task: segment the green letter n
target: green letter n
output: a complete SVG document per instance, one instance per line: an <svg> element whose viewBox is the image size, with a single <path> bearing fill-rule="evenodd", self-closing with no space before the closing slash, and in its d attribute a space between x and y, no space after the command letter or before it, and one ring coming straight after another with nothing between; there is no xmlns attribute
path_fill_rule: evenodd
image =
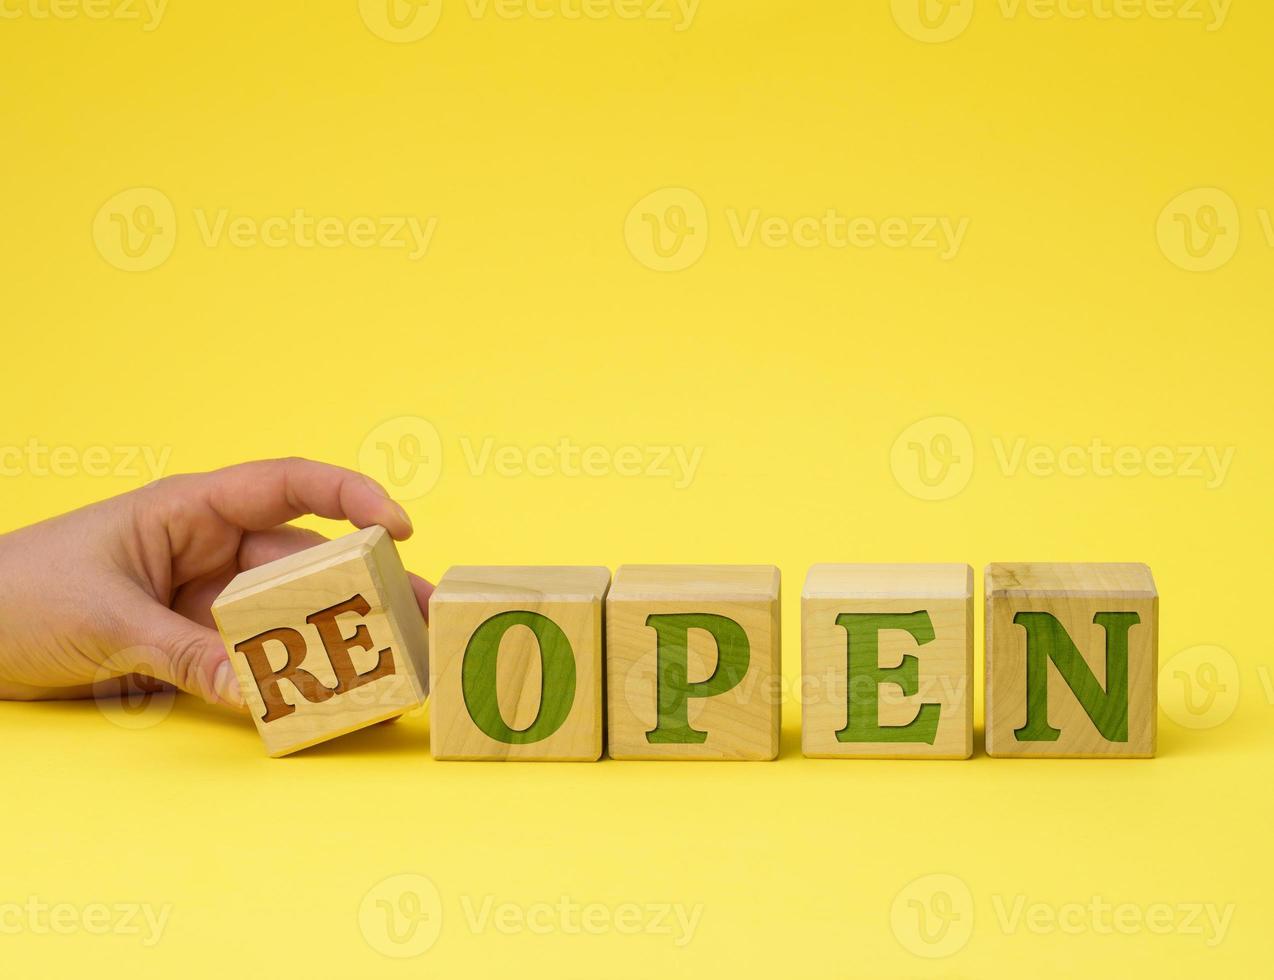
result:
<svg viewBox="0 0 1274 980"><path fill-rule="evenodd" d="M1106 634L1106 686L1104 690L1061 624L1051 613L1019 611L1012 620L1026 630L1026 664L1027 716L1025 724L1014 732L1017 741L1056 741L1062 733L1048 723L1048 661L1052 662L1102 736L1109 742L1126 742L1128 738L1128 635L1132 626L1141 622L1137 612L1103 612L1095 614L1093 622L1103 627Z"/></svg>

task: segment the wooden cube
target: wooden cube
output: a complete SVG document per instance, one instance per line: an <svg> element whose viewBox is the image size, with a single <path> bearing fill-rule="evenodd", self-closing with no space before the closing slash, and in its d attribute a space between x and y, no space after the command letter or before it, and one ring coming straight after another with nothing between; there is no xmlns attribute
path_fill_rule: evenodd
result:
<svg viewBox="0 0 1274 980"><path fill-rule="evenodd" d="M623 565L617 572L606 607L609 754L616 759L770 760L778 757L780 724L780 573L774 566Z"/></svg>
<svg viewBox="0 0 1274 980"><path fill-rule="evenodd" d="M429 602L433 643L432 672L431 744L434 757L441 760L598 761L603 750L603 602L611 576L605 567L536 567L456 566L446 572Z"/></svg>
<svg viewBox="0 0 1274 980"><path fill-rule="evenodd" d="M1153 757L1156 747L1158 596L1150 570L1143 564L993 564L986 569L986 742L988 754L997 757Z"/></svg>
<svg viewBox="0 0 1274 980"><path fill-rule="evenodd" d="M234 666L245 701L271 757L281 756L393 717L422 704L428 692L428 640L424 619L391 537L376 525L236 575L212 606L212 612Z"/></svg>
<svg viewBox="0 0 1274 980"><path fill-rule="evenodd" d="M971 756L973 737L973 570L966 564L823 564L810 568L802 597L802 747L804 756L818 758L913 758L964 759Z"/></svg>

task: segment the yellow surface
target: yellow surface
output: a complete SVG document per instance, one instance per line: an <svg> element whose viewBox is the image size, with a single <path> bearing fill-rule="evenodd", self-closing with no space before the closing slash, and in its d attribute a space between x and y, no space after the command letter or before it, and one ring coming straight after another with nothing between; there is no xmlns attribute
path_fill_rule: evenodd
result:
<svg viewBox="0 0 1274 980"><path fill-rule="evenodd" d="M96 705L1 705L0 965L7 976L784 976L1254 976L1269 971L1272 649L1260 626L1268 599L1272 152L1268 110L1271 4L1163 1L1070 0L1054 18L1043 4L961 0L944 21L905 3L702 2L688 26L673 4L601 2L604 19L509 17L510 7L449 0L392 23L377 3L172 3L152 31L119 4L7 0L0 26L0 133L3 525L16 526L138 485L144 469L111 447L142 447L174 472L293 452L386 472L385 444L419 534L402 549L410 566L435 579L451 563L776 562L785 572L785 676L798 676L800 581L814 561L1147 561L1162 594L1162 757L1152 762L813 762L798 758L798 712L788 698L782 759L766 764L491 765L431 762L422 716L284 760L265 759L251 723L184 701L111 720ZM169 908L157 943L117 922L101 936L94 904ZM369 243L406 215L434 232L423 257ZM830 247L814 221L828 212L877 221L853 226L859 247ZM303 247L284 222L300 209L335 247ZM1233 455L1223 477L1195 476L1191 446ZM909 246L930 218L951 232L940 249ZM36 903L71 907L51 932ZM131 222L134 255L120 250L120 221ZM935 450L922 477L912 443Z"/></svg>

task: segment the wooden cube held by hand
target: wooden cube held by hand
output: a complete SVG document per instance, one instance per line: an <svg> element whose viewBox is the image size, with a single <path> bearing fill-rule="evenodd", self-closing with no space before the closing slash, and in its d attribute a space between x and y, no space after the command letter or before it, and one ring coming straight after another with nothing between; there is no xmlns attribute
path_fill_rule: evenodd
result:
<svg viewBox="0 0 1274 980"><path fill-rule="evenodd" d="M236 672L245 701L270 755L281 756L397 716L424 703L428 690L428 640L423 617L391 537L377 525L236 575L211 608Z"/></svg>

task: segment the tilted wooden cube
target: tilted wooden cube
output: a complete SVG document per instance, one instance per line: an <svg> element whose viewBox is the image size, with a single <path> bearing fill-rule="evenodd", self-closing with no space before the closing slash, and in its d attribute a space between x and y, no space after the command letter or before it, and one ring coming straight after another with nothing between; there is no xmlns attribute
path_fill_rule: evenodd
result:
<svg viewBox="0 0 1274 980"><path fill-rule="evenodd" d="M999 757L1152 757L1156 749L1158 596L1149 567L1141 564L992 564L986 570L986 746L989 755Z"/></svg>
<svg viewBox="0 0 1274 980"><path fill-rule="evenodd" d="M780 573L774 566L625 565L618 569L607 603L607 684L609 755L616 759L772 760L778 756L780 724Z"/></svg>
<svg viewBox="0 0 1274 980"><path fill-rule="evenodd" d="M598 761L603 749L603 603L611 576L605 567L456 566L446 572L430 600L432 659L431 747L435 758L442 760Z"/></svg>
<svg viewBox="0 0 1274 980"><path fill-rule="evenodd" d="M824 564L810 568L802 597L802 750L807 757L965 759L973 753L973 570L966 564Z"/></svg>
<svg viewBox="0 0 1274 980"><path fill-rule="evenodd" d="M423 616L392 539L382 527L371 527L238 574L211 607L246 702L270 756L281 756L399 715L423 703L428 692L428 640Z"/></svg>

